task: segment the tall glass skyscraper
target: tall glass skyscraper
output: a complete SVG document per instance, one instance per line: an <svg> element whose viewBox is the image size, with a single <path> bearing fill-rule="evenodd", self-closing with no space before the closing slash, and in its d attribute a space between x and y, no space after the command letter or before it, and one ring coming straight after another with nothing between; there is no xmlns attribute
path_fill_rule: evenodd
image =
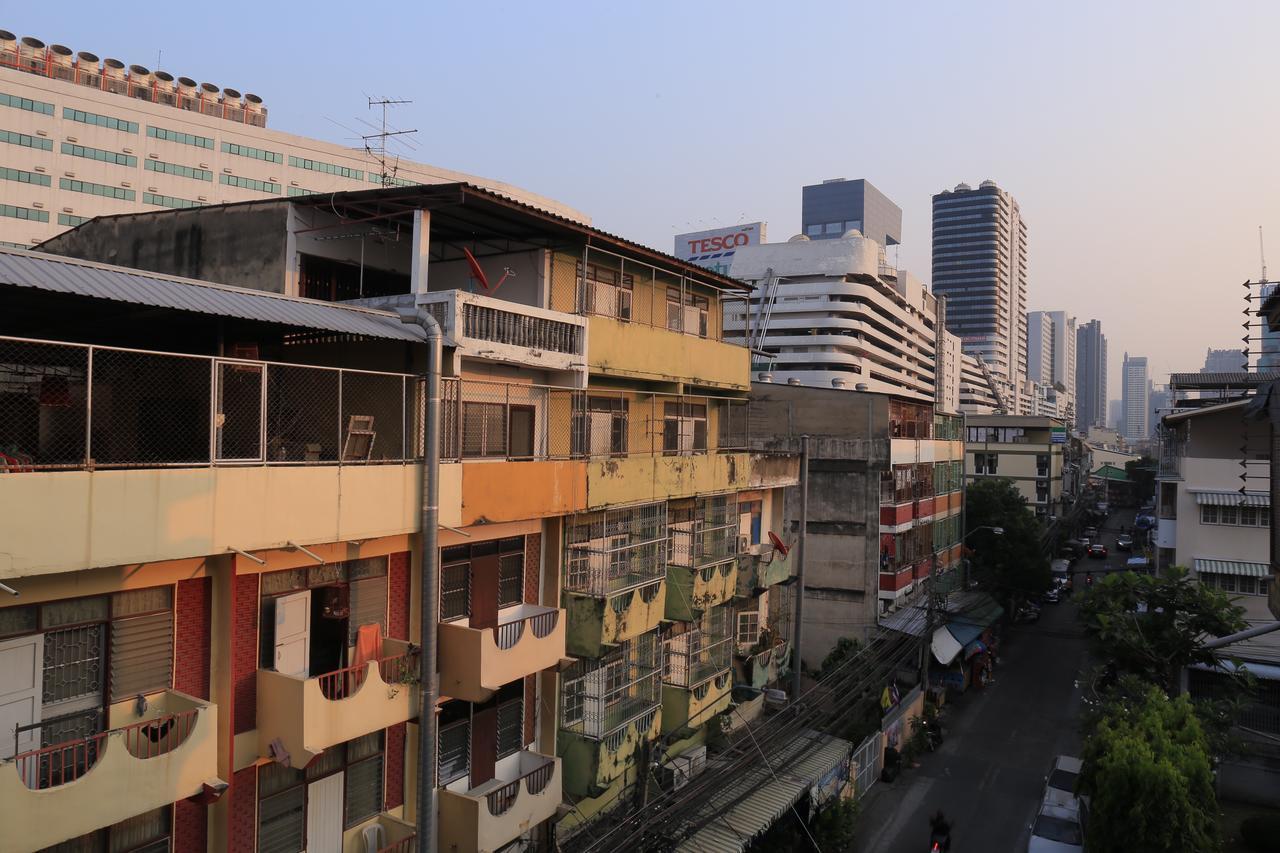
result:
<svg viewBox="0 0 1280 853"><path fill-rule="evenodd" d="M1079 432L1086 433L1092 426L1107 426L1107 340L1101 329L1100 321L1092 320L1077 327L1076 362L1076 424Z"/></svg>
<svg viewBox="0 0 1280 853"><path fill-rule="evenodd" d="M1027 375L1027 227L1014 197L987 179L975 189L964 183L932 197L932 287L934 294L947 297L946 329L960 337L965 353L981 355L996 380L1018 388Z"/></svg>

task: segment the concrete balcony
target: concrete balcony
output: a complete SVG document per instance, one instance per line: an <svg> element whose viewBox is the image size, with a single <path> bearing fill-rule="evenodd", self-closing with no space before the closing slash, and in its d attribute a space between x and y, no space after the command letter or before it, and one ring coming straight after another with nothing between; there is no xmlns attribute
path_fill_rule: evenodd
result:
<svg viewBox="0 0 1280 853"><path fill-rule="evenodd" d="M131 704L119 726L102 733L24 753L0 763L0 848L8 853L30 853L218 787L217 706L171 690L151 698L148 709L139 717Z"/></svg>
<svg viewBox="0 0 1280 853"><path fill-rule="evenodd" d="M606 459L590 459L587 464L587 506L591 508L691 497L704 494L749 488L751 477L751 454L737 451L712 451L670 455L652 454Z"/></svg>
<svg viewBox="0 0 1280 853"><path fill-rule="evenodd" d="M606 646L637 637L656 628L664 617L667 597L667 585L665 580L660 580L605 597L572 592L564 592L564 603L568 621L566 649L571 656L594 658L602 655Z"/></svg>
<svg viewBox="0 0 1280 853"><path fill-rule="evenodd" d="M487 853L498 850L555 815L562 799L561 760L530 751L523 751L498 762L495 778L470 790L456 791L446 788L439 791L439 849L455 853Z"/></svg>
<svg viewBox="0 0 1280 853"><path fill-rule="evenodd" d="M462 463L461 526L565 515L581 511L585 508L587 462L578 460L496 461L468 459Z"/></svg>
<svg viewBox="0 0 1280 853"><path fill-rule="evenodd" d="M776 682L790 672L792 649L790 641L780 639L770 647L740 655L736 665L738 682L759 689Z"/></svg>
<svg viewBox="0 0 1280 853"><path fill-rule="evenodd" d="M708 722L715 716L728 709L732 698L733 676L727 664L719 673L691 686L683 686L664 682L662 690L663 713L662 734L666 735L683 731L692 732Z"/></svg>
<svg viewBox="0 0 1280 853"><path fill-rule="evenodd" d="M289 757L285 763L295 768L302 767L326 748L409 720L417 715L418 656L404 641L383 640L383 658L325 674L304 678L259 668L257 675L257 717L259 756L271 757L271 743L278 739Z"/></svg>
<svg viewBox="0 0 1280 853"><path fill-rule="evenodd" d="M583 354L586 350L587 320L583 317L458 290L431 292L422 297L425 306L440 323L445 336L455 342L458 356L553 371L571 372L579 375L583 381L575 384L584 386L586 374Z"/></svg>
<svg viewBox="0 0 1280 853"><path fill-rule="evenodd" d="M591 373L657 382L688 383L699 386L749 391L749 352L741 346L668 329L662 326L652 326L596 315L589 318L590 347L586 356Z"/></svg>
<svg viewBox="0 0 1280 853"><path fill-rule="evenodd" d="M343 833L342 853L416 853L416 828L413 824L387 813L382 813L371 819L349 828ZM365 828L375 824L379 827L376 850L369 848L364 841Z"/></svg>
<svg viewBox="0 0 1280 853"><path fill-rule="evenodd" d="M700 568L671 565L667 566L667 589L665 615L666 620L683 621L695 621L701 612L727 602L733 598L737 590L739 569L737 559L731 559L725 562Z"/></svg>
<svg viewBox="0 0 1280 853"><path fill-rule="evenodd" d="M759 545L759 553L746 555L740 558L737 582L737 595L744 597L752 597L756 592L786 581L791 575L790 553L784 554L771 545Z"/></svg>
<svg viewBox="0 0 1280 853"><path fill-rule="evenodd" d="M566 615L564 610L525 604L499 611L497 627L472 629L466 620L441 623L439 627L439 653L440 689L445 696L481 703L503 685L557 665L566 654Z"/></svg>
<svg viewBox="0 0 1280 853"><path fill-rule="evenodd" d="M563 763L565 790L576 796L598 796L636 763L641 745L655 741L661 732L663 707L654 703L646 703L645 709L641 713L602 737L597 738L583 733L560 729L557 740L557 751Z"/></svg>

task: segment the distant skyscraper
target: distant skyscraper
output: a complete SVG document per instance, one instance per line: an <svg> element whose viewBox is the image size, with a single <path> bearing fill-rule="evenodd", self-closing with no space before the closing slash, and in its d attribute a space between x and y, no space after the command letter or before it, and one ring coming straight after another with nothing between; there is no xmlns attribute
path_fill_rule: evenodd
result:
<svg viewBox="0 0 1280 853"><path fill-rule="evenodd" d="M1107 340L1101 329L1100 321L1092 320L1078 327L1076 337L1076 423L1079 430L1086 433L1091 426L1108 426L1107 359Z"/></svg>
<svg viewBox="0 0 1280 853"><path fill-rule="evenodd" d="M1113 430L1118 434L1122 434L1123 424L1123 404L1122 400L1109 400L1107 408L1107 427Z"/></svg>
<svg viewBox="0 0 1280 853"><path fill-rule="evenodd" d="M1121 434L1129 441L1143 441L1149 437L1150 403L1150 383L1148 371L1148 361L1146 357L1131 356L1125 352L1122 370L1122 415Z"/></svg>
<svg viewBox="0 0 1280 853"><path fill-rule="evenodd" d="M988 179L974 189L965 184L933 196L933 233L932 292L948 296L947 329L960 337L966 353L980 354L996 378L1018 389L1027 374L1027 228L1015 198Z"/></svg>
<svg viewBox="0 0 1280 853"><path fill-rule="evenodd" d="M1055 391L1059 416L1066 417L1069 409L1074 412L1077 405L1077 331L1076 320L1062 311L1037 311L1028 313L1027 349L1028 353L1028 376L1034 381L1046 386L1063 389Z"/></svg>
<svg viewBox="0 0 1280 853"><path fill-rule="evenodd" d="M1174 402L1174 394L1167 385L1151 385L1149 392L1149 412L1148 437L1154 439L1162 417L1170 412Z"/></svg>
<svg viewBox="0 0 1280 853"><path fill-rule="evenodd" d="M1243 369L1246 362L1245 351L1240 349L1215 349L1209 348L1207 352L1204 364L1200 371L1202 373L1239 372Z"/></svg>
<svg viewBox="0 0 1280 853"><path fill-rule="evenodd" d="M883 247L901 243L902 209L865 179L849 180L839 178L824 181L820 184L804 186L802 190L802 232L811 239L832 239L841 237L850 230L857 230Z"/></svg>

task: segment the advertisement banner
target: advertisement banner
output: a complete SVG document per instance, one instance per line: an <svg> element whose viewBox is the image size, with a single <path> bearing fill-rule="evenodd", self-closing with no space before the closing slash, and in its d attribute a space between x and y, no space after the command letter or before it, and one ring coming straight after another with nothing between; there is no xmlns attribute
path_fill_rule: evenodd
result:
<svg viewBox="0 0 1280 853"><path fill-rule="evenodd" d="M766 241L766 223L754 222L728 227L680 234L675 236L673 255L727 276L735 251L743 246L758 245Z"/></svg>

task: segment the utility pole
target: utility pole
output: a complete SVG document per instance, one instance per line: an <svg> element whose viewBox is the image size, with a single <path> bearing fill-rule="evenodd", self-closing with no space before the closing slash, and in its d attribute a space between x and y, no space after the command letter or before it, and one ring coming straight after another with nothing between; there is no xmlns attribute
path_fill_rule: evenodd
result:
<svg viewBox="0 0 1280 853"><path fill-rule="evenodd" d="M795 701L801 693L802 681L800 650L801 646L804 591L804 572L806 556L806 543L808 511L809 459L809 435L801 435L800 482L800 515L797 548L796 588L794 614L792 665L793 671L791 700Z"/></svg>
<svg viewBox="0 0 1280 853"><path fill-rule="evenodd" d="M932 551L929 587L927 594L927 617L926 628L922 653L923 657L921 665L922 675L922 685L925 692L929 689L929 675L932 639L935 628L938 569L938 553L936 549Z"/></svg>

